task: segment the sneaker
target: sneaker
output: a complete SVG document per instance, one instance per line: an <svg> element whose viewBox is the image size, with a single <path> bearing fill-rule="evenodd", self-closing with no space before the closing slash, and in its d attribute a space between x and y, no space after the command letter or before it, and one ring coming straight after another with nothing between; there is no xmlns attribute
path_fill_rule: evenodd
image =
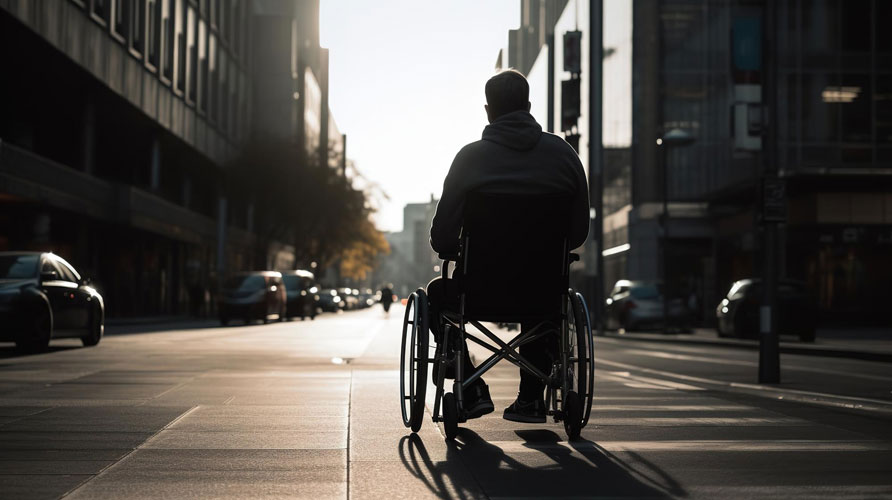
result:
<svg viewBox="0 0 892 500"><path fill-rule="evenodd" d="M516 401L504 410L503 418L510 421L528 423L546 423L546 413L544 399L529 401L522 401L519 397Z"/></svg>
<svg viewBox="0 0 892 500"><path fill-rule="evenodd" d="M489 393L488 386L484 383L480 383L466 389L464 396L464 404L467 411L467 419L478 418L494 411L494 405Z"/></svg>

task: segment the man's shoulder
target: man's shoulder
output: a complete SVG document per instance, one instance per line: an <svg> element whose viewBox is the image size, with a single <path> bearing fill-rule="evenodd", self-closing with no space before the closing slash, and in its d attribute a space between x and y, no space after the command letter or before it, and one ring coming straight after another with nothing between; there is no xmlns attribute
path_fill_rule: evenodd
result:
<svg viewBox="0 0 892 500"><path fill-rule="evenodd" d="M564 152L571 152L575 154L575 151L569 143L562 137L553 133L543 131L540 143L545 146L551 148Z"/></svg>

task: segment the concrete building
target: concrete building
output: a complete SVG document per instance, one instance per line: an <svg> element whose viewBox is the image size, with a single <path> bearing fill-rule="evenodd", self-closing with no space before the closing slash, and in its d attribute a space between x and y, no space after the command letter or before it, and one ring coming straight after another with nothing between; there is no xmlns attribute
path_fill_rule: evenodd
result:
<svg viewBox="0 0 892 500"><path fill-rule="evenodd" d="M250 197L231 195L227 169L253 134L277 134L305 142L302 115L296 113L302 91L295 73L301 64L315 71L322 56L301 58L296 44L278 45L283 39L307 41L307 54L318 48L318 1L212 0L0 0L0 57L5 67L0 89L0 249L46 249L60 253L91 278L106 295L109 316L208 313L213 306L212 296L224 274L266 262L270 265L288 265L288 246L274 242L259 247ZM316 115L322 117L327 101L318 99ZM316 20L303 14L316 9Z"/></svg>
<svg viewBox="0 0 892 500"><path fill-rule="evenodd" d="M394 291L403 298L420 286L424 286L439 273L440 260L430 247L430 230L438 200L432 196L429 202L408 204L404 207L403 228L400 232L386 233L386 237L391 249L390 253L375 272L374 281L382 283L393 283Z"/></svg>
<svg viewBox="0 0 892 500"><path fill-rule="evenodd" d="M598 161L603 171L603 246L606 286L621 278L665 280L669 294L700 296L700 318L709 323L715 305L734 280L760 274L762 197L760 193L765 165L774 165L787 190L781 204L787 216L781 227L781 275L805 282L818 300L823 320L883 320L882 305L892 299L887 283L892 280L892 151L890 92L892 45L881 22L891 14L888 1L838 2L709 0L570 0L555 24L551 43L545 43L528 72L535 97L554 96L538 114L551 128L579 141L578 151L588 167ZM572 131L562 125L562 83L574 77L562 68L567 32L581 31L580 104ZM770 101L762 99L765 84L773 93L777 123L774 149L763 146L762 115ZM671 129L681 129L694 137L693 145L665 150L655 140ZM589 68L590 26L602 29L602 68ZM777 19L768 52L763 49L765 14ZM600 124L585 116L599 95L603 96ZM668 221L661 225L663 197L668 197Z"/></svg>

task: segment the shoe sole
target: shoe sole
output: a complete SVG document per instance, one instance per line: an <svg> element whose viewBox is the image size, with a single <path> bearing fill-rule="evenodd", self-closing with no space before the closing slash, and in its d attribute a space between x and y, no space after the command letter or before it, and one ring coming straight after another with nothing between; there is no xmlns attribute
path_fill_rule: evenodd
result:
<svg viewBox="0 0 892 500"><path fill-rule="evenodd" d="M470 409L469 409L467 418L472 419L481 417L494 411L494 406L491 402L489 403L481 403Z"/></svg>
<svg viewBox="0 0 892 500"><path fill-rule="evenodd" d="M513 415L504 414L503 419L515 422L526 423L545 423L547 418L543 416L541 417L528 416L512 414Z"/></svg>

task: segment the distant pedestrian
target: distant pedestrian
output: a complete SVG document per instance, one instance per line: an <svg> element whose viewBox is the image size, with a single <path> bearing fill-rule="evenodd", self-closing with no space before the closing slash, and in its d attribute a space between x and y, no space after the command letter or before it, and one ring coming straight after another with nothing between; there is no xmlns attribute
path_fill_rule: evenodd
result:
<svg viewBox="0 0 892 500"><path fill-rule="evenodd" d="M380 301L386 314L389 314L389 309L393 302L393 298L394 294L392 289L392 285L388 284L381 288L381 296Z"/></svg>

